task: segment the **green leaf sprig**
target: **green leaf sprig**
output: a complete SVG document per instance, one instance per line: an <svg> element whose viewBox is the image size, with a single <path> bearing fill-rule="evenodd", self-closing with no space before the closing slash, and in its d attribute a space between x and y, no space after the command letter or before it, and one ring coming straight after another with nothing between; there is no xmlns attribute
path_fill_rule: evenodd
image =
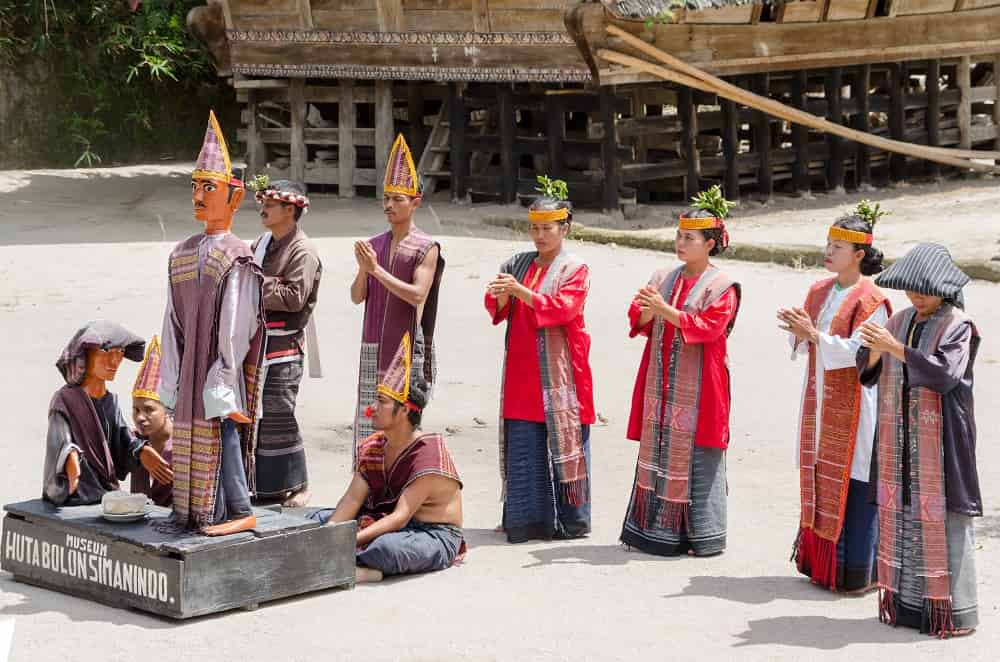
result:
<svg viewBox="0 0 1000 662"><path fill-rule="evenodd" d="M730 209L737 205L735 202L729 201L723 196L719 185L714 185L706 191L700 192L692 198L692 208L708 211L718 218L725 218L728 216Z"/></svg>
<svg viewBox="0 0 1000 662"><path fill-rule="evenodd" d="M266 174L257 174L249 181L248 187L256 192L266 190L270 183L269 176Z"/></svg>
<svg viewBox="0 0 1000 662"><path fill-rule="evenodd" d="M568 200L568 185L564 180L558 179L551 179L546 175L538 175L535 180L540 185L534 189L544 196L556 200Z"/></svg>
<svg viewBox="0 0 1000 662"><path fill-rule="evenodd" d="M865 199L859 202L855 209L855 214L864 220L868 224L870 229L873 230L877 222L883 217L892 213L891 211L883 210L878 202L873 203L872 201Z"/></svg>

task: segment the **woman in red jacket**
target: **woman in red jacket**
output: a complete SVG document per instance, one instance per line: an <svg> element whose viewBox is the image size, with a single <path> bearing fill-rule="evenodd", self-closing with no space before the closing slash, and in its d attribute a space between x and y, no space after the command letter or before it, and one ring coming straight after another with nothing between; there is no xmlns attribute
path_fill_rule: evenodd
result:
<svg viewBox="0 0 1000 662"><path fill-rule="evenodd" d="M627 437L640 442L634 485L620 541L645 552L667 556L688 553L702 557L721 553L726 545L726 486L725 453L729 440L730 379L727 364L727 337L733 328L740 301L740 286L708 260L729 245L724 220L730 206L716 186L695 198L695 210L680 218L676 240L676 252L683 265L658 270L634 298L629 311L630 336L645 335L647 339L634 390Z"/></svg>
<svg viewBox="0 0 1000 662"><path fill-rule="evenodd" d="M484 303L494 325L508 322L501 402L500 459L504 508L502 526L512 544L532 539L575 538L590 532L589 429L595 418L591 372L589 362L590 338L583 315L589 284L589 267L562 247L572 219L570 202L545 196L534 202L529 210L530 232L536 250L511 257L488 287Z"/></svg>

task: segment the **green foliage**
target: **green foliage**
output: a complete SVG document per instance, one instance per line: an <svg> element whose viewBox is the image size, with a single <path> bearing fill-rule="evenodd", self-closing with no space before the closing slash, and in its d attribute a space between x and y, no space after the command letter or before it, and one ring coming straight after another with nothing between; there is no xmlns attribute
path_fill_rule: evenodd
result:
<svg viewBox="0 0 1000 662"><path fill-rule="evenodd" d="M870 229L874 229L877 222L883 217L893 213L880 207L880 203L873 203L869 200L865 199L858 203L855 209L855 214L868 223Z"/></svg>
<svg viewBox="0 0 1000 662"><path fill-rule="evenodd" d="M655 15L647 18L644 22L645 29L651 29L657 24L669 24L675 22L676 15L674 10L685 8L685 3L679 0L671 0L669 6L662 9Z"/></svg>
<svg viewBox="0 0 1000 662"><path fill-rule="evenodd" d="M16 137L9 145L0 145L0 161L19 166L87 165L154 158L176 150L178 156L193 158L202 139L208 108L228 104L223 95L232 93L220 85L205 51L186 31L186 14L192 7L205 4L203 0L144 0L133 13L125 0L0 0L0 69L13 73L26 96L8 119L8 132Z"/></svg>
<svg viewBox="0 0 1000 662"><path fill-rule="evenodd" d="M692 208L709 211L718 218L722 219L727 217L731 208L735 207L736 203L725 199L722 193L719 185L714 185L706 191L702 191L692 198Z"/></svg>
<svg viewBox="0 0 1000 662"><path fill-rule="evenodd" d="M249 181L248 188L257 192L267 189L270 183L269 176L266 174L257 174Z"/></svg>
<svg viewBox="0 0 1000 662"><path fill-rule="evenodd" d="M540 175L535 178L539 186L534 189L543 195L542 196L557 200L568 200L568 185L564 180L558 179L551 179L546 175Z"/></svg>

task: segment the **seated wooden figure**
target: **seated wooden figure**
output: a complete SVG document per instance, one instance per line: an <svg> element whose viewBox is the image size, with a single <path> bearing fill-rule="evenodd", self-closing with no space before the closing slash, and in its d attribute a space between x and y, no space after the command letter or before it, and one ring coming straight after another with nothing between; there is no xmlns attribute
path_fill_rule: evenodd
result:
<svg viewBox="0 0 1000 662"><path fill-rule="evenodd" d="M150 445L164 459L165 464L153 473L140 465L132 471L130 488L132 493L146 494L156 505L169 508L172 504L172 492L173 472L169 465L172 461L172 443L173 423L159 396L161 349L158 337L154 335L147 347L145 357L138 373L132 392L133 403L132 415L137 437Z"/></svg>
<svg viewBox="0 0 1000 662"><path fill-rule="evenodd" d="M245 242L231 234L232 219L244 196L244 182L233 177L229 153L215 115L211 112L205 138L192 177L192 200L195 220L202 222L205 230L177 244L170 255L167 305L164 316L159 396L163 405L173 412L172 464L173 476L173 527L199 530L208 535L224 535L248 530L257 526L250 499L254 477L254 447L263 347L262 274Z"/></svg>
<svg viewBox="0 0 1000 662"><path fill-rule="evenodd" d="M109 320L91 321L74 334L56 364L66 383L53 397L50 404L44 468L43 498L59 507L99 503L105 493L119 489L118 483L140 464L152 473L161 472L166 464L155 450L133 436L120 409L116 395L107 390L107 382L113 380L123 358L139 362L143 355L144 340Z"/></svg>
<svg viewBox="0 0 1000 662"><path fill-rule="evenodd" d="M446 569L464 554L465 548L462 531L462 484L442 436L418 431L427 396L421 378L423 361L417 344L415 355L411 357L410 338L408 332L377 390L376 398L366 413L372 420L375 433L362 442L358 457L358 465L348 489L334 509L319 509L309 516L325 524L358 520L356 581L380 581L384 575L411 574Z"/></svg>

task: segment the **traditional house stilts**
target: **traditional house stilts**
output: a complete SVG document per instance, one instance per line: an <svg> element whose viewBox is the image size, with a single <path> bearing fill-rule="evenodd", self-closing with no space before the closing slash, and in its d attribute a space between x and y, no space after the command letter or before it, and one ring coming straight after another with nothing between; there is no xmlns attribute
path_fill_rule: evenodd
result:
<svg viewBox="0 0 1000 662"><path fill-rule="evenodd" d="M343 197L380 190L380 175L396 131L406 134L429 190L448 188L453 199L488 198L510 203L532 190L537 173L567 179L575 199L611 210L636 201L680 200L713 181L723 184L728 196L860 187L919 176L938 176L944 165L817 131L716 92L713 88L667 82L644 71L601 58L602 53L640 53L607 30L609 25L757 95L870 134L921 145L977 150L984 159L1000 158L1000 0L798 0L771 4L718 0L691 0L668 19L666 0L609 0L583 3L549 0L216 0L192 12L188 24L208 45L224 75L231 73L243 111L239 140L245 144L251 173L267 171L335 189Z"/></svg>

